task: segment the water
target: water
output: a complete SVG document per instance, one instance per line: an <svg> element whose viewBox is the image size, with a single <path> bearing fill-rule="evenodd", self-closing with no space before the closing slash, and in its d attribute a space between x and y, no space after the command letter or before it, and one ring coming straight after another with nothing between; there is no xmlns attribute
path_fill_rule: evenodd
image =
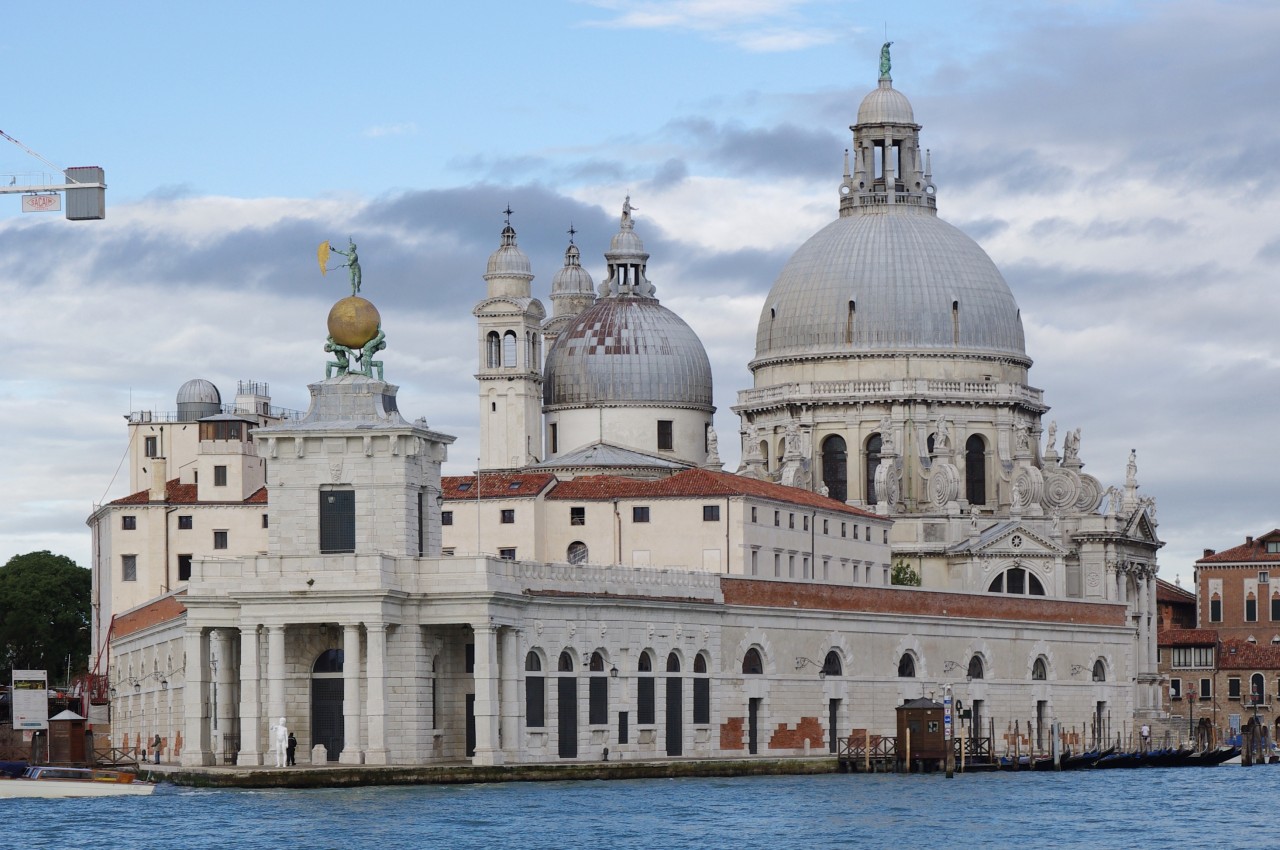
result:
<svg viewBox="0 0 1280 850"><path fill-rule="evenodd" d="M1275 847L1279 841L1273 819L1274 791L1280 783L1280 767L1223 767L1204 769L1150 769L1067 773L975 774L947 780L939 776L843 775L389 787L336 790L222 791L162 788L151 798L109 798L90 800L0 800L6 845L21 848L315 848L397 850L401 848L613 848L625 850L869 847L1064 848Z"/></svg>

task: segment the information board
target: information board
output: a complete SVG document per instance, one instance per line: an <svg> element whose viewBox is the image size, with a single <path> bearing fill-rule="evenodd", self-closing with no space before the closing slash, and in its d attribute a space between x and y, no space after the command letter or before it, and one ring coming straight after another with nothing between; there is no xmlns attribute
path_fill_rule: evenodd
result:
<svg viewBox="0 0 1280 850"><path fill-rule="evenodd" d="M12 706L13 728L23 730L48 730L48 704L47 671L41 670L22 670L14 669L12 676Z"/></svg>

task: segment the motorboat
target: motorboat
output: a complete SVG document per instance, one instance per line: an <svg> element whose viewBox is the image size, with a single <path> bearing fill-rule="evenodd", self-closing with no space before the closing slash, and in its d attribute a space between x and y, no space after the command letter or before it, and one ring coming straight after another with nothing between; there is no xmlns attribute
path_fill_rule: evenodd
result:
<svg viewBox="0 0 1280 850"><path fill-rule="evenodd" d="M28 766L18 778L0 778L0 799L25 797L60 798L134 795L149 795L155 791L156 784L138 779L136 774L130 771L106 769L51 766Z"/></svg>

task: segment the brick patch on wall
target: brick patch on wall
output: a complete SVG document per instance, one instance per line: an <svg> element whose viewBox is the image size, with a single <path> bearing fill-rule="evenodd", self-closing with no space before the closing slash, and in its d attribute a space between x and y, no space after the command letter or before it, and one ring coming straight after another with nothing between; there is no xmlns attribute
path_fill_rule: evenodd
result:
<svg viewBox="0 0 1280 850"><path fill-rule="evenodd" d="M779 724L769 741L768 749L789 749L794 750L803 749L806 741L814 748L822 747L825 740L823 728L816 717L802 717L801 721L794 729L785 724Z"/></svg>
<svg viewBox="0 0 1280 850"><path fill-rule="evenodd" d="M744 731L745 717L728 717L725 722L720 725L720 749L724 750L745 749Z"/></svg>

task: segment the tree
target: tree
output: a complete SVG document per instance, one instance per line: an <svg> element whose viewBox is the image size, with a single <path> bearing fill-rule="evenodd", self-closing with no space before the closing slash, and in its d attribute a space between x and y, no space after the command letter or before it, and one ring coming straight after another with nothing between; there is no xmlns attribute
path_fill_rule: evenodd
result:
<svg viewBox="0 0 1280 850"><path fill-rule="evenodd" d="M57 680L66 668L69 655L73 674L86 670L90 645L90 605L92 585L91 573L69 558L46 551L38 551L12 557L0 570L0 669L7 681L12 669L44 669L50 671L50 680Z"/></svg>
<svg viewBox="0 0 1280 850"><path fill-rule="evenodd" d="M906 560L899 560L893 567L891 573L891 585L912 586L919 587L921 584L921 577Z"/></svg>

